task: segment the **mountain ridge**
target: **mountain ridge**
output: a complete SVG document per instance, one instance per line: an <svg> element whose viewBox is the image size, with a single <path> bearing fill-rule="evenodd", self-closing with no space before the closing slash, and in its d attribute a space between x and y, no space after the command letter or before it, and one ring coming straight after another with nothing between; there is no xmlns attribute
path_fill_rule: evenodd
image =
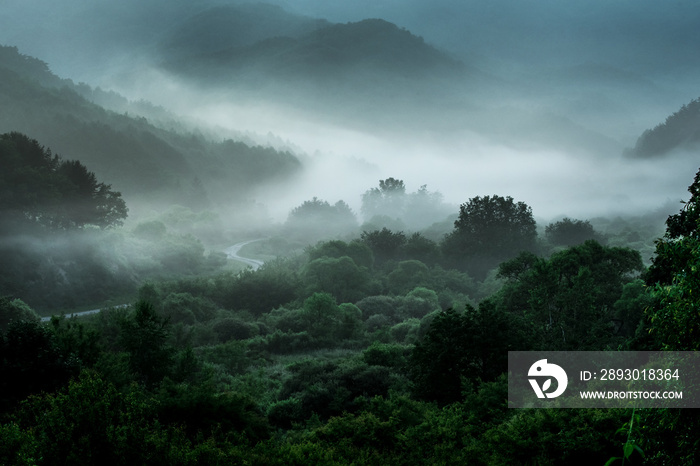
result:
<svg viewBox="0 0 700 466"><path fill-rule="evenodd" d="M257 183L263 183L295 173L300 168L300 161L291 153L227 140L212 141L193 131L180 133L154 125L143 117L117 113L88 100L85 96L94 91L85 84L76 85L53 74L41 60L20 53L16 47L0 46L0 133L17 132L23 133L67 159L77 159L123 194L126 201L140 196L165 206L176 203L195 208L204 208L211 202L218 204L243 195Z"/></svg>

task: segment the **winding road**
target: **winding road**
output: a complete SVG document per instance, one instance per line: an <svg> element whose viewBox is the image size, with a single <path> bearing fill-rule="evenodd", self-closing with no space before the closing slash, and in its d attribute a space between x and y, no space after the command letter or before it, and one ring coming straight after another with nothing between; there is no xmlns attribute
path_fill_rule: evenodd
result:
<svg viewBox="0 0 700 466"><path fill-rule="evenodd" d="M257 238L259 239L250 240L242 242L235 244L224 250L228 258L239 261L251 266L253 270L257 270L261 266L263 265L263 261L249 258L243 257L238 254L241 248L251 243L263 240L264 238Z"/></svg>
<svg viewBox="0 0 700 466"><path fill-rule="evenodd" d="M247 264L255 270L262 266L264 262L260 260L243 257L239 255L240 250L245 246L251 243L263 240L264 238L260 238L237 243L225 249L224 251L229 259L235 260ZM94 309L92 310L73 313L65 316L68 318L85 316L98 313L103 309ZM49 322L52 316L41 317L41 322ZM112 307L119 308L127 307L128 304L123 304Z"/></svg>

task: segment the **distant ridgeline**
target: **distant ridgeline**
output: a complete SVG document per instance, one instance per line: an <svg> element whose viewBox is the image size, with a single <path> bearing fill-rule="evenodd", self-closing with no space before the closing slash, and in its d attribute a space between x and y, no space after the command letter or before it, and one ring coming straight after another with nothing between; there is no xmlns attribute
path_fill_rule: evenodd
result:
<svg viewBox="0 0 700 466"><path fill-rule="evenodd" d="M634 148L628 151L629 155L641 157L650 157L664 155L675 149L685 149L700 145L700 99L695 99L667 118L665 122L658 125L652 129L647 130L639 137Z"/></svg>
<svg viewBox="0 0 700 466"><path fill-rule="evenodd" d="M271 5L229 5L210 9L186 20L170 32L157 48L160 60L168 71L210 85L239 88L266 97L307 99L303 102L334 100L353 101L357 96L379 98L410 95L416 99L415 85L425 90L429 89L432 97L447 84L461 81L469 71L465 65L426 43L423 39L392 23L379 19L367 19L357 22L341 24L291 14Z"/></svg>
<svg viewBox="0 0 700 466"><path fill-rule="evenodd" d="M107 179L128 201L137 197L161 204L181 204L198 210L240 196L254 185L290 175L300 169L300 162L292 153L231 141L212 141L184 129L182 134L166 128L182 126L172 114L162 123L111 111L95 103L118 102L119 111L138 111L143 104L130 104L123 97L60 78L51 73L46 63L19 53L15 47L0 46L0 133L19 132L36 139L57 153L66 154L91 168L98 177ZM168 112L150 106L164 115Z"/></svg>

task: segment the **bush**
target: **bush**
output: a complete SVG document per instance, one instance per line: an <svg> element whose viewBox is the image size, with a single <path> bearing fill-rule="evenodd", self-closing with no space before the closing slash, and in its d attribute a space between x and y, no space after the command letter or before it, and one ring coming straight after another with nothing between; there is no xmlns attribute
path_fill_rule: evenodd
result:
<svg viewBox="0 0 700 466"><path fill-rule="evenodd" d="M232 318L225 318L215 323L212 327L213 331L217 334L220 342L225 343L232 339L237 340L244 340L250 338L257 331L252 325L238 319Z"/></svg>

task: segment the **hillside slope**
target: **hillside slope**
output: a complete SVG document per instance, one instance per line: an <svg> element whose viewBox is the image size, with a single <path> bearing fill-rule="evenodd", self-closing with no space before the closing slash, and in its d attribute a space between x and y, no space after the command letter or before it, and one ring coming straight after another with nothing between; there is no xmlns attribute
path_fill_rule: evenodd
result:
<svg viewBox="0 0 700 466"><path fill-rule="evenodd" d="M636 142L635 147L628 151L628 155L639 157L653 157L665 155L676 149L690 149L700 145L700 99L695 99L671 115L662 123L643 132Z"/></svg>
<svg viewBox="0 0 700 466"><path fill-rule="evenodd" d="M15 131L27 134L68 158L80 160L100 177L108 179L129 200L137 198L156 204L178 203L194 208L200 208L242 196L255 185L294 173L299 167L299 161L292 154L232 141L211 141L198 134L182 134L155 126L143 117L135 117L110 111L84 98L95 91L84 85L75 85L52 74L46 64L37 59L23 55L14 47L0 47L0 133Z"/></svg>

